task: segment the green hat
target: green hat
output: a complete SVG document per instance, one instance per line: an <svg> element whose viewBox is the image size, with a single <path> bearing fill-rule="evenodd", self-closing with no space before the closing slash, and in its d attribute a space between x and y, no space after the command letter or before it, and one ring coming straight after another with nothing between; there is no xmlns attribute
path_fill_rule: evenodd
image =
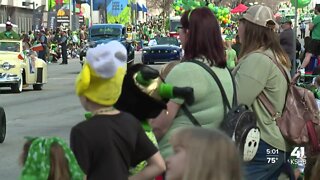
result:
<svg viewBox="0 0 320 180"><path fill-rule="evenodd" d="M70 176L71 180L83 180L84 174L77 162L77 161L73 153L67 144L61 138L55 137L47 138L43 137L39 137L32 140L22 172L19 180L47 180L49 176L50 168L50 162L51 144L55 143L59 144L62 148L65 154L65 158L67 159L69 167Z"/></svg>

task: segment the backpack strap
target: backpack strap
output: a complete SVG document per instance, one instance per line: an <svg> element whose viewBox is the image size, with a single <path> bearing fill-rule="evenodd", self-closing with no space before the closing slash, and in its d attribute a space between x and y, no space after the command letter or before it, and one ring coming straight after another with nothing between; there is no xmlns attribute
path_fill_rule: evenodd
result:
<svg viewBox="0 0 320 180"><path fill-rule="evenodd" d="M193 124L194 125L200 127L201 127L201 125L198 120L194 117L185 104L184 103L181 107L185 114L190 120Z"/></svg>
<svg viewBox="0 0 320 180"><path fill-rule="evenodd" d="M276 120L281 117L281 113L277 112L272 104L263 91L259 94L258 98L262 103L271 116L272 116L273 120ZM273 57L263 51L256 51L259 53L263 54L268 57L279 69L285 77L289 88L290 83L294 83L298 77L293 78L293 80L294 81L290 82L288 73L286 73L284 67L277 62Z"/></svg>
<svg viewBox="0 0 320 180"><path fill-rule="evenodd" d="M231 106L227 98L227 96L221 82L218 77L212 69L204 63L196 60L191 60L187 62L192 62L196 64L197 64L205 69L213 78L216 82L220 90L222 97L224 105L228 108L231 109ZM231 75L230 71L229 72Z"/></svg>
<svg viewBox="0 0 320 180"><path fill-rule="evenodd" d="M220 90L222 96L224 108L224 117L225 117L227 112L227 108L230 109L231 109L231 107L226 95L225 91L218 77L211 68L204 63L196 60L191 60L187 62L192 62L202 67L213 77L217 84ZM183 104L182 107L182 109L186 115L195 126L201 126L201 125L192 114L189 110L185 104ZM237 94L236 90L235 81L232 75L230 70L228 69L230 75L232 79L234 94L233 101L232 105L233 107L237 105Z"/></svg>

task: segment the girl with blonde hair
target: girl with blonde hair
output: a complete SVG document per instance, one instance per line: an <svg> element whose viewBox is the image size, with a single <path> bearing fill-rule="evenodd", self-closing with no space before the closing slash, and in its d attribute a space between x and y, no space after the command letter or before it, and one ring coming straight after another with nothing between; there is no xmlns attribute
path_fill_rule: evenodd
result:
<svg viewBox="0 0 320 180"><path fill-rule="evenodd" d="M169 180L236 180L242 180L241 165L241 161L236 148L235 145L230 138L218 130L212 130L195 127L191 128L183 128L179 130L171 137L170 142L172 145L175 153L167 159L167 166L166 179Z"/></svg>

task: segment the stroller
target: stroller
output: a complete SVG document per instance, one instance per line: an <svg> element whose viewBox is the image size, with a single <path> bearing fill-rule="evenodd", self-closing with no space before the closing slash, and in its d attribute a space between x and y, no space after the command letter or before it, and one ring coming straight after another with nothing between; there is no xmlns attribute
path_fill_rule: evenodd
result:
<svg viewBox="0 0 320 180"><path fill-rule="evenodd" d="M6 117L4 109L1 107L0 108L0 143L3 143L5 139L6 133Z"/></svg>

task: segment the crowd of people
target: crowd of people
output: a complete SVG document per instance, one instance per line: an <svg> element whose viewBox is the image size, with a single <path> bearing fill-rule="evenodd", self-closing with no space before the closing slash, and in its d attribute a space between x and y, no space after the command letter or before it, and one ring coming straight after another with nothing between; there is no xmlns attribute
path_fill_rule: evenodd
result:
<svg viewBox="0 0 320 180"><path fill-rule="evenodd" d="M284 21L280 24L283 30L279 36L274 28L277 24L269 7L261 5L254 5L247 10L239 21L238 33L234 44L230 38L223 41L219 22L209 8L204 7L184 12L180 21L182 26L178 31L184 53L183 60L165 66L161 74L166 82L177 87L193 87L194 103L188 106L182 98L171 98L166 105L166 109L148 121L156 138L156 143L151 142L138 119L134 116L115 107L122 91L124 77L127 69L126 65L127 51L120 42L114 41L87 50L87 60L76 80L76 93L84 109L92 114L89 118L73 126L70 132L70 147L62 139L54 137L50 138L39 137L29 138L23 148L21 159L22 171L20 179L24 180L35 179L75 180L90 179L138 180L151 179L180 180L238 180L277 179L281 177L292 180L299 179L299 174L290 166L290 156L293 146L283 137L276 122L257 97L262 93L267 97L278 113L282 111L286 102L287 81L278 65L282 67L286 73L290 75L291 65L295 63L296 55L293 46L294 40L290 21ZM238 103L247 105L256 115L261 136L257 152L254 158L248 162L244 162L233 140L219 129L225 117L225 111L218 85L206 70L193 61L199 61L204 63L215 73L222 84L229 102L237 97ZM58 29L52 33L43 29L37 34L22 35L26 49L36 42L42 44L44 49L38 56L46 60L46 49L53 42L57 42L62 48L62 64L67 64L66 53L68 31ZM310 43L305 44L306 54L300 69L305 67L312 56L320 56L320 6L315 9L317 17L308 25L312 32ZM138 29L140 38L147 40L156 34L166 34L162 27L163 22L157 21L149 24L141 24ZM315 180L320 178L320 155L311 166L306 167L305 178ZM277 161L271 163L266 160L269 149L277 149ZM148 164L136 174L130 174L130 169L145 160ZM186 106L202 127L196 127L183 110ZM7 31L0 34L0 37L17 38L16 34L12 32L8 23ZM79 42L85 40L85 27L80 32ZM234 90L233 77L237 94ZM287 42L291 37L292 41Z"/></svg>
<svg viewBox="0 0 320 180"><path fill-rule="evenodd" d="M41 50L37 51L37 56L46 62L51 63L56 63L62 57L62 61L61 65L68 64L68 58L72 57L76 57L77 53L76 51L81 47L82 47L87 37L87 33L86 26L82 26L79 31L71 31L63 27L59 27L54 30L45 28L41 28L40 30L30 31L27 33L23 31L19 34L12 29L12 24L9 20L6 24L6 30L0 34L0 39L22 40L23 44L23 51L29 50L28 51L32 50L32 47L36 45L41 45L42 46Z"/></svg>

